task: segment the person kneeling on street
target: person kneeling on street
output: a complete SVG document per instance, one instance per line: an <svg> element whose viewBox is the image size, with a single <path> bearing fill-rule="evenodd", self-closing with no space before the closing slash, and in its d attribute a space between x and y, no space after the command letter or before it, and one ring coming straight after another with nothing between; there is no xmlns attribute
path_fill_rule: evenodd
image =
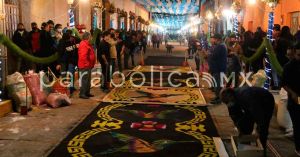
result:
<svg viewBox="0 0 300 157"><path fill-rule="evenodd" d="M254 128L254 124L258 125L257 126L257 132L259 136L260 141L264 149L264 156L266 156L267 148L267 142L269 125L271 120L275 104L274 96L268 91L262 88L256 87L243 87L241 88L235 88L237 89L228 88L223 90L220 95L222 102L226 104L228 108L230 116L234 122L235 126L239 129L240 136L245 135L251 135Z"/></svg>

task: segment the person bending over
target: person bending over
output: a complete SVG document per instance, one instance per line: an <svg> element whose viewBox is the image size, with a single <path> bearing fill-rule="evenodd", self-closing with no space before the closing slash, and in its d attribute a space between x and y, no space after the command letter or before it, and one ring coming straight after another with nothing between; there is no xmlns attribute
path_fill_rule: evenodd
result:
<svg viewBox="0 0 300 157"><path fill-rule="evenodd" d="M267 148L266 149L267 142L269 125L271 120L275 104L274 96L268 91L262 88L256 87L244 87L242 88L238 88L234 89L228 88L223 90L220 95L221 101L227 105L229 112L230 116L234 122L235 126L238 128L240 135L251 135L254 128L254 124L258 125L257 126L257 133L258 131L260 141L264 149L264 156L266 156Z"/></svg>

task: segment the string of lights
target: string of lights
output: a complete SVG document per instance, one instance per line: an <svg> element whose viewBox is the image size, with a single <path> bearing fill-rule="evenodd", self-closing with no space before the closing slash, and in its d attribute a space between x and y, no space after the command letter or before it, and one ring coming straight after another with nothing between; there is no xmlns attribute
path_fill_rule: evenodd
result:
<svg viewBox="0 0 300 157"><path fill-rule="evenodd" d="M272 70L268 54L266 52L265 57L265 72L267 76L267 79L264 85L264 89L268 90L270 87L271 82ZM269 13L268 28L268 32L267 37L269 41L272 41L273 39L273 34L274 18L274 13L273 11Z"/></svg>
<svg viewBox="0 0 300 157"><path fill-rule="evenodd" d="M182 14L191 13L197 13L199 10L199 4L200 0L133 0L136 2L144 6L149 11L155 11L161 13Z"/></svg>

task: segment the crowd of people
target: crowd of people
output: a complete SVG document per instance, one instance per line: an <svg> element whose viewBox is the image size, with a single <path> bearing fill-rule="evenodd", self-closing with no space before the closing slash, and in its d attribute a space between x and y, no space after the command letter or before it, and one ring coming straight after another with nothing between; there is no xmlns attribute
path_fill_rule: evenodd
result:
<svg viewBox="0 0 300 157"><path fill-rule="evenodd" d="M189 45L188 53L190 58L195 58L197 69L197 71L210 73L216 81L217 85L214 88L216 98L210 102L213 104L218 104L222 101L220 97L222 84L220 85L222 77L219 75L223 73L229 77L234 73L234 81L230 80L225 87L231 87L231 89L236 89L236 91L231 90L227 90L227 93L231 93L232 100L239 100L241 105L234 106L241 109L238 113L236 109L231 114L234 120L238 114L239 116L247 114L248 118L247 123L238 123L240 127L245 129L249 132L252 126L248 121L258 122L258 125L263 124L262 128L269 127L270 115L266 116L267 112L273 113L274 100L269 99L262 105L270 105L269 109L258 109L256 106L257 102L251 104L250 99L244 99L260 91L260 89L250 89L245 93L244 90L240 90L239 77L240 72L249 72L256 73L260 70L264 70L266 64L265 59L265 55L260 56L259 58L251 63L247 63L243 61L242 57L250 57L255 54L263 42L263 39L268 35L259 26L255 32L247 31L243 31L239 34L228 33L228 35L215 34L210 37L210 41L207 40L207 36L203 32L198 38L194 37L190 37L188 41ZM277 59L281 67L283 67L283 75L280 77L272 64L271 89L276 90L280 89L287 92L288 98L287 104L285 107L288 111L285 116L292 122L292 128L285 128L287 135L294 135L297 156L300 156L300 123L299 119L300 111L300 90L299 82L300 78L300 31L293 35L288 26L281 26L275 23L273 31L273 38L271 41ZM261 138L265 144L268 129L264 129L264 137ZM265 121L256 120L254 113L258 117L265 119ZM230 105L231 102L226 102L229 103L229 110L235 105ZM247 95L239 97L240 92ZM261 114L258 112L265 110L266 113L261 112ZM248 106L244 104L248 101ZM264 99L259 99L260 101L264 101Z"/></svg>
<svg viewBox="0 0 300 157"><path fill-rule="evenodd" d="M57 52L60 53L60 58L56 61L50 64L37 64L31 63L21 58L17 57L17 63L18 71L25 73L28 69L33 69L37 72L51 70L56 77L70 75L74 76L77 68L81 77L80 92L79 96L83 99L88 99L94 96L90 93L91 81L91 73L97 61L101 64L102 74L104 80L101 87L104 92L109 91L111 76L117 69L121 72L125 69L130 69L129 60L131 60L131 67L135 66L134 55L141 52L146 53L148 42L151 39L154 48L159 48L164 40L166 46L168 43L168 39L160 34L153 34L149 40L146 32L138 31L129 31L109 29L99 34L95 43L91 43L93 35L92 31L83 33L80 38L75 35L71 28L67 28L50 20L42 24L40 29L35 21L31 25L31 31L27 32L23 24L19 23L17 29L12 37L13 42L26 52L38 57L49 57ZM220 92L221 94L221 74L224 73L228 76L235 72L235 80L228 83L226 86L236 88L239 86L239 76L240 72L251 72L256 73L265 66L264 56L251 63L243 63L242 56L249 57L253 56L262 43L267 34L261 28L257 28L256 32L247 31L243 31L239 34L234 34L228 33L228 35L215 34L211 36L209 42L206 34L202 32L199 38L192 37L188 38L188 53L190 58L194 57L198 71L211 73L217 84L214 88L216 98L210 103L215 104L221 103ZM288 26L281 27L279 24L274 25L272 45L275 52L277 60L284 69L283 75L280 77L276 72L276 70L272 70L272 89L283 89L287 91L288 95L288 104L287 106L293 126L293 131L295 139L296 151L300 155L300 117L300 107L299 102L300 88L299 84L300 76L300 30L293 36ZM72 94L75 90L74 77L70 77L72 85L69 89ZM181 42L184 36L179 36Z"/></svg>
<svg viewBox="0 0 300 157"><path fill-rule="evenodd" d="M81 37L76 36L72 28L62 26L62 24L55 24L51 19L48 22L42 23L40 29L37 23L33 22L31 25L31 32L27 31L22 23L19 23L17 29L14 33L12 39L14 43L26 52L37 57L48 57L58 52L60 57L59 59L52 63L48 64L36 64L25 60L20 57L16 56L17 64L17 70L22 73L24 73L29 70L34 70L37 72L42 71L46 72L51 70L55 77L65 76L70 73L74 76L77 69L80 73L85 74L86 72L82 87L84 87L80 93L81 98L86 99L92 96L89 92L87 82L91 79L90 75L93 68L97 61L101 64L102 72L104 80L102 86L103 91L108 91L111 74L117 70L121 72L125 69L128 69L135 66L135 54L141 52L146 53L147 47L147 33L143 31L129 31L110 29L99 33L94 44L92 44L93 31L81 34ZM76 77L71 77L71 82L70 91L72 94L75 90L74 79ZM131 65L129 65L129 60L131 60Z"/></svg>

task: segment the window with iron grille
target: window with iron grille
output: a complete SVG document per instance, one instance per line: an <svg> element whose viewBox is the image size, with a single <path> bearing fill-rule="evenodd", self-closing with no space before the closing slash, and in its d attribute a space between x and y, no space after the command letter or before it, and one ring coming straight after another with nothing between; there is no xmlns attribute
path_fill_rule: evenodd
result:
<svg viewBox="0 0 300 157"><path fill-rule="evenodd" d="M6 30L6 35L11 38L12 38L14 32L17 28L17 25L20 21L20 13L19 4L19 0L5 0L5 10L6 16L5 20Z"/></svg>

